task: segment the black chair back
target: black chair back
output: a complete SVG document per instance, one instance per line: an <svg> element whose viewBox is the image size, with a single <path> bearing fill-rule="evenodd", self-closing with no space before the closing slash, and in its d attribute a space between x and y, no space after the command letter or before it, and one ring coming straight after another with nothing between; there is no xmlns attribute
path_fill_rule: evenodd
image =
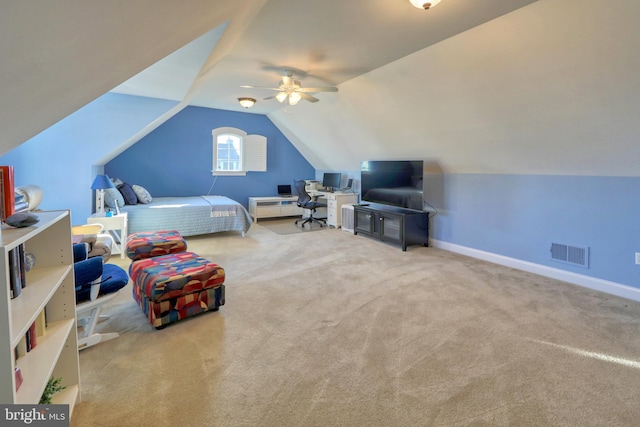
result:
<svg viewBox="0 0 640 427"><path fill-rule="evenodd" d="M298 197L297 202L298 207L305 207L312 199L310 195L306 191L306 180L294 180L294 186L296 193Z"/></svg>

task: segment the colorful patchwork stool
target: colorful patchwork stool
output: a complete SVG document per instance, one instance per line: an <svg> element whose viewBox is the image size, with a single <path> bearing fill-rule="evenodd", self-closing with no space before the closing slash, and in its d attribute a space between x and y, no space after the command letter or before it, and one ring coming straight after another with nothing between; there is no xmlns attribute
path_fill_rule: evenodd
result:
<svg viewBox="0 0 640 427"><path fill-rule="evenodd" d="M133 233L128 236L126 244L126 251L127 255L132 261L164 255L183 252L187 250L187 244L185 240L178 231L172 230L163 230L161 231Z"/></svg>
<svg viewBox="0 0 640 427"><path fill-rule="evenodd" d="M133 284L133 297L147 316L150 322L156 329L160 329L171 323L208 311L217 311L220 306L225 304L225 289L224 285L225 273L222 267L192 252L183 252L174 254L142 259L132 263L129 269L129 273Z"/></svg>

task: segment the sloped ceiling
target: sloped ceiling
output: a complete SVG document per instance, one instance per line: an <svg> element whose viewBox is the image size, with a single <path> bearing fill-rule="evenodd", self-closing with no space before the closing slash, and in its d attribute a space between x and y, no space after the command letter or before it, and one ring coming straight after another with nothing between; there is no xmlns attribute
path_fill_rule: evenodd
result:
<svg viewBox="0 0 640 427"><path fill-rule="evenodd" d="M320 169L357 170L360 160L392 158L417 158L430 160L433 168L447 172L476 173L639 176L640 122L635 117L640 109L640 57L637 53L640 37L636 18L640 13L640 3L614 0L606 4L568 0L541 0L484 25L477 27L340 85L339 95L313 105L305 104L269 115Z"/></svg>
<svg viewBox="0 0 640 427"><path fill-rule="evenodd" d="M0 152L4 153L52 125L198 37L234 18L236 22L228 37L233 40L235 31L244 29L266 0L244 1L212 0L135 0L114 0L99 2L85 2L74 0L57 0L53 2L24 2L2 1L0 17L0 55L2 62L0 69Z"/></svg>
<svg viewBox="0 0 640 427"><path fill-rule="evenodd" d="M63 0L36 10L21 2L10 3L0 18L0 54L8 59L0 72L1 96L0 134L3 153L110 89L122 93L178 100L181 104L242 111L236 97L251 96L259 101L248 113L267 114L317 169L356 170L362 159L385 158L424 158L439 170L455 172L618 175L638 176L636 139L639 129L631 115L638 109L637 58L638 31L632 18L640 12L638 2L612 0L605 5L574 0L446 0L428 12L415 9L405 0L328 0L321 2L293 0L199 1L117 1L89 5ZM290 107L262 99L274 92L239 87L243 85L275 86L285 69L292 69L303 86L339 85L339 93L318 93L319 103Z"/></svg>

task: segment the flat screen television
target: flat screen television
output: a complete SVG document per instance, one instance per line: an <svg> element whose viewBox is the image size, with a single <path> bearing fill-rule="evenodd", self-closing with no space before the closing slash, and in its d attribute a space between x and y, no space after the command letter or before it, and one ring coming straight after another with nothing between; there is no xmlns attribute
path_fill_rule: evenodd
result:
<svg viewBox="0 0 640 427"><path fill-rule="evenodd" d="M361 166L361 200L369 202L401 207L414 210L423 211L423 160L390 160L388 161L362 161Z"/></svg>
<svg viewBox="0 0 640 427"><path fill-rule="evenodd" d="M342 188L340 187L341 181L341 173L324 173L323 176L322 186L326 188L333 189L331 190Z"/></svg>

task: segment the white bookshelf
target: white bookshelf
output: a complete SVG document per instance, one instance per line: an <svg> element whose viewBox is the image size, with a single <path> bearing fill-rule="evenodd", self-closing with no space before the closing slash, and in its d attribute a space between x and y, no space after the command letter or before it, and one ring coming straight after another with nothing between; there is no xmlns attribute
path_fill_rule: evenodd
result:
<svg viewBox="0 0 640 427"><path fill-rule="evenodd" d="M0 288L0 404L37 404L49 379L53 377L61 377L64 390L54 396L54 403L69 405L71 414L76 401L80 400L79 364L75 310L75 294L70 216L69 211L36 212L40 222L32 226L23 228L2 226L0 244L0 276L4 290ZM9 252L23 243L26 252L34 254L36 259L34 267L26 275L26 285L18 297L10 299L10 281ZM43 310L46 310L47 325L42 335L38 335L36 347L16 359L14 350ZM17 392L14 374L16 366L20 368L24 380Z"/></svg>

